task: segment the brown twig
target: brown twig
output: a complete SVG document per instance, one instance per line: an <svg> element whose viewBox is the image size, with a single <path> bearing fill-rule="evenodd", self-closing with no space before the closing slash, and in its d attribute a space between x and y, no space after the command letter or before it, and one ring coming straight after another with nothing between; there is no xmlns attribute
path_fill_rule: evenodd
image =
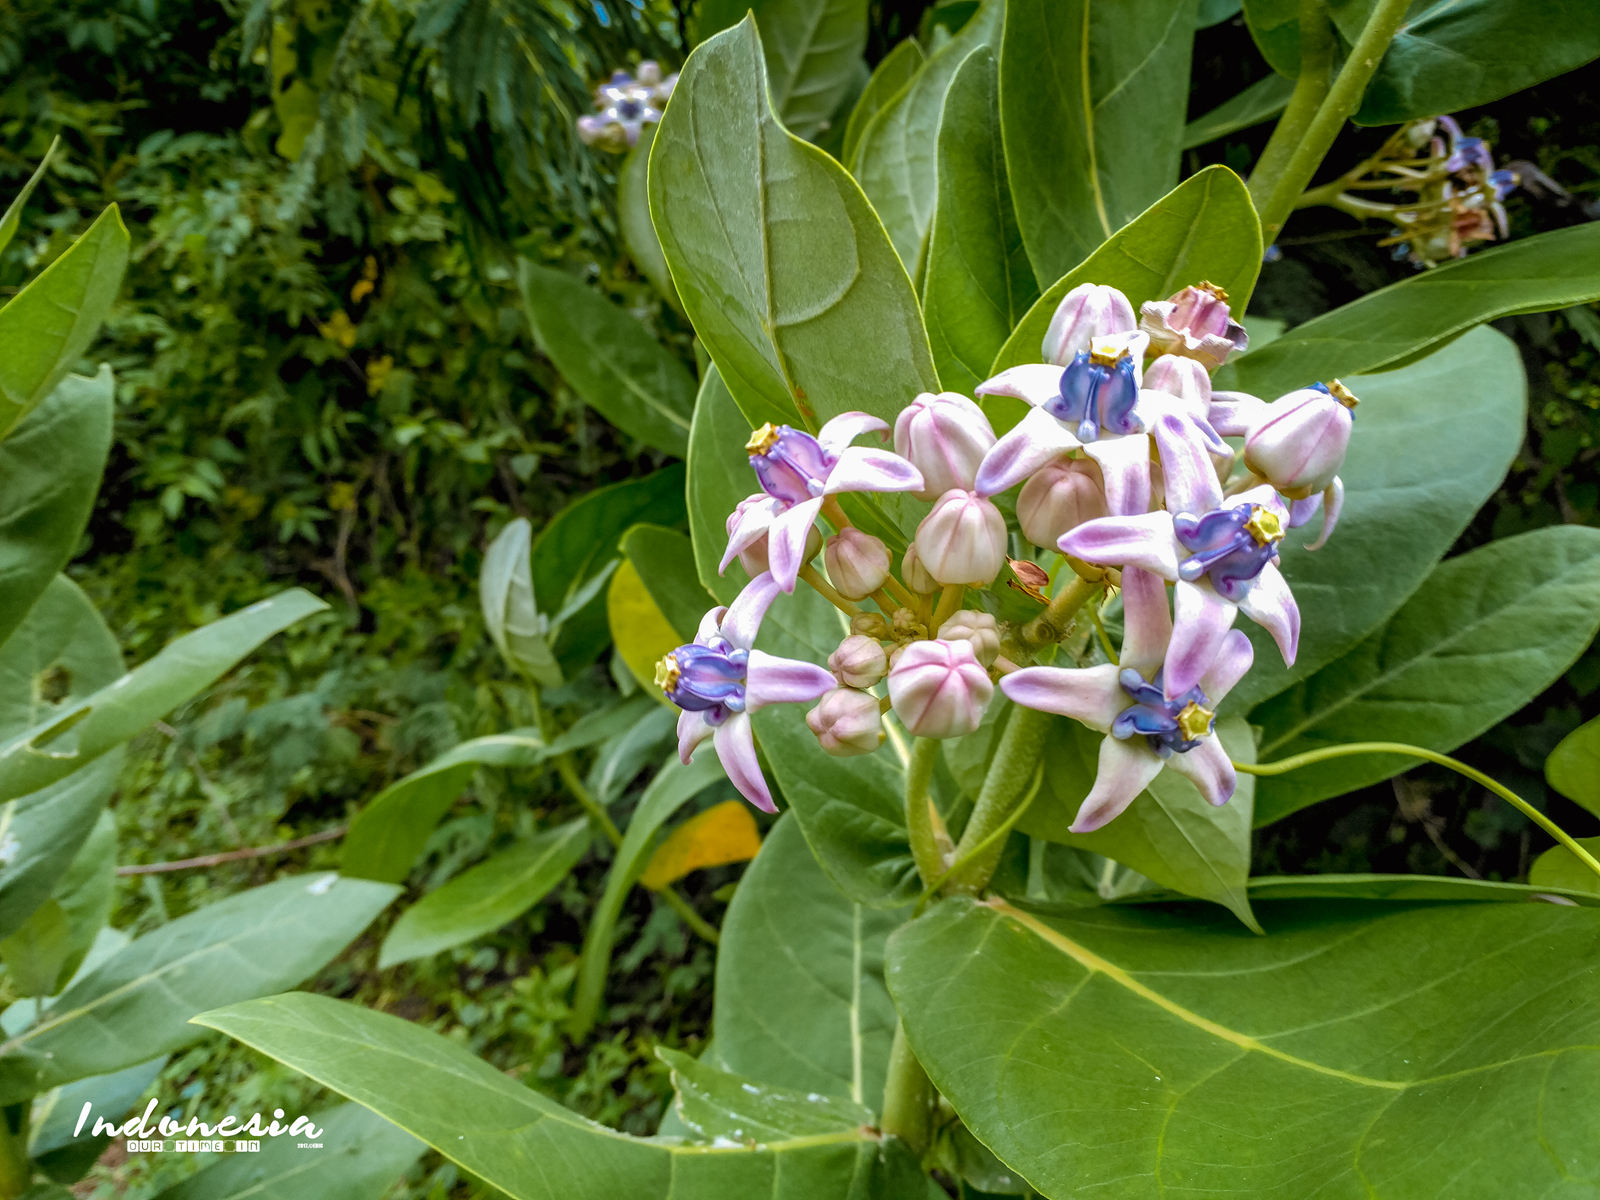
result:
<svg viewBox="0 0 1600 1200"><path fill-rule="evenodd" d="M340 826L310 836L268 846L248 848L199 857L144 865L119 866L116 871L117 876L135 876L214 866L228 862L273 855L336 839L344 835L346 827Z"/></svg>

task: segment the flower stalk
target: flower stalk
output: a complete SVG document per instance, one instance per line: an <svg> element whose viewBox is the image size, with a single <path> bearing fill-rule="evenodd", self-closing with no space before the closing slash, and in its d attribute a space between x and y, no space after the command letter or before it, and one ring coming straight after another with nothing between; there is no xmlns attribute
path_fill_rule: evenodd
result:
<svg viewBox="0 0 1600 1200"><path fill-rule="evenodd" d="M910 1047L902 1025L897 1024L890 1055L880 1122L881 1131L886 1135L900 1138L919 1158L931 1145L936 1092L926 1072Z"/></svg>
<svg viewBox="0 0 1600 1200"><path fill-rule="evenodd" d="M1059 642L1070 631L1072 616L1101 589L1101 584L1077 576L1052 599L1045 612L1024 626L1021 631L1022 639L1031 646L1037 647Z"/></svg>
<svg viewBox="0 0 1600 1200"><path fill-rule="evenodd" d="M917 736L913 741L905 777L906 818L913 858L925 887L930 885L944 873L945 864L939 848L930 793L931 776L940 751L939 739Z"/></svg>
<svg viewBox="0 0 1600 1200"><path fill-rule="evenodd" d="M972 853L971 862L945 882L946 892L977 896L988 883L999 861L1004 842L998 839L984 851L973 853L992 834L1006 824L1021 803L1027 799L1027 786L1036 771L1052 715L1018 704L1011 714L975 805L956 850L957 862Z"/></svg>

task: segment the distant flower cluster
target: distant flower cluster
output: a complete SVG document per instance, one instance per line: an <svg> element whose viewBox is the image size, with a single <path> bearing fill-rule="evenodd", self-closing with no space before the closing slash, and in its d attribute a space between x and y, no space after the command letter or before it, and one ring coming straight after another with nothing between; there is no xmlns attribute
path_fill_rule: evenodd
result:
<svg viewBox="0 0 1600 1200"><path fill-rule="evenodd" d="M636 77L620 69L594 91L598 113L579 117L576 124L579 137L587 145L615 153L622 153L637 144L643 125L658 122L678 79L676 72L664 78L659 64L651 60L640 62Z"/></svg>

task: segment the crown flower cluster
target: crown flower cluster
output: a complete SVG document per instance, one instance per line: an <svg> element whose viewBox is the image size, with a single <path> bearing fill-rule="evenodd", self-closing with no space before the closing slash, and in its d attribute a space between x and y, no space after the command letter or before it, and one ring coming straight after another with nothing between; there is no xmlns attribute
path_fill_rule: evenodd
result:
<svg viewBox="0 0 1600 1200"><path fill-rule="evenodd" d="M677 72L664 76L658 63L645 59L639 64L636 76L620 69L594 90L596 113L578 117L576 123L577 135L586 145L615 153L623 153L637 144L643 125L658 123L678 79Z"/></svg>
<svg viewBox="0 0 1600 1200"><path fill-rule="evenodd" d="M1014 366L977 386L976 396L1013 396L1030 405L1026 417L999 436L976 399L952 393L918 394L890 424L865 412L844 412L813 432L771 423L753 432L745 448L758 488L728 515L723 572L737 559L754 578L730 607L708 612L696 640L663 658L656 682L682 711L678 734L684 760L709 737L740 792L764 810L774 805L758 761L748 714L769 703L814 703L805 720L824 752L844 758L877 752L890 716L915 737L956 738L976 731L997 689L1018 705L1072 717L1104 735L1097 776L1073 829L1089 831L1114 818L1168 766L1186 777L1215 805L1232 797L1236 775L1213 730L1217 705L1253 665L1252 643L1235 625L1240 612L1267 631L1287 664L1298 652L1300 612L1278 563L1287 531L1324 515L1314 550L1332 534L1344 498L1339 472L1349 444L1357 399L1337 380L1311 383L1273 401L1212 388L1211 373L1249 342L1222 289L1203 282L1136 310L1124 294L1106 285L1082 284L1062 298L1041 346L1041 363ZM822 666L768 655L753 648L760 621L775 598L805 582L847 614L850 630ZM846 494L905 494L928 508L903 550L856 526L839 501ZM1090 639L1101 607L1120 586L1125 620L1121 648ZM1009 619L995 589L1011 587L1042 607L1031 621ZM1000 494L1013 495L1016 523L1009 530Z"/></svg>

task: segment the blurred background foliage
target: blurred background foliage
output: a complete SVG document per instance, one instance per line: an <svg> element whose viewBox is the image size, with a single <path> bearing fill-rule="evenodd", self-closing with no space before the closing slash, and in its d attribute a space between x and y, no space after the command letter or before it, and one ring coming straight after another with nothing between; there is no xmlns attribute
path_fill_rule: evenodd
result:
<svg viewBox="0 0 1600 1200"><path fill-rule="evenodd" d="M482 547L514 515L540 525L577 493L654 470L664 460L585 408L531 341L512 269L517 253L573 273L638 318L692 368L692 332L626 258L616 224L615 159L589 151L571 133L594 82L645 57L680 66L695 15L690 0L0 0L0 190L15 191L58 133L65 144L0 263L4 295L54 259L108 202L119 202L135 243L127 285L91 360L110 360L118 375L116 446L90 529L72 568L136 663L182 632L296 582L334 602L132 747L115 810L125 864L162 862L328 831L393 779L464 739L532 721L522 689L506 680L484 632L475 589ZM596 1040L576 1051L561 1033L585 918L598 898L606 864L589 861L525 917L475 945L379 972L375 964L386 917L315 985L448 1031L504 1069L588 1115L637 1133L653 1130L669 1087L652 1045L699 1047L708 1033L713 950L636 889L624 918L606 1016ZM1398 781L1313 807L1258 834L1256 872L1410 871L1516 879L1545 843L1522 817L1455 777L1419 768ZM1600 316L1590 308L1503 321L1527 360L1532 395L1528 436L1510 477L1457 549L1548 523L1597 521L1600 438ZM1600 217L1600 78L1594 66L1461 117L1463 126L1560 185L1509 200L1513 236ZM1327 209L1297 214L1262 278L1252 313L1294 324L1412 272L1374 244L1388 232ZM534 826L579 811L544 775L483 770L432 839L409 884L420 895ZM1593 820L1544 788L1539 766L1557 739L1600 708L1600 658L1593 649L1552 691L1462 753L1584 834ZM157 1087L195 1112L315 1107L314 1085L220 1038L174 1058ZM121 879L115 924L144 930L225 894L289 871L338 863L334 842L293 854ZM1199 116L1269 72L1241 24L1230 16L1198 35L1189 115ZM867 54L873 64L905 36L943 37L974 5L875 0ZM120 1161L113 1151L79 1193L146 1197L194 1166L178 1156ZM1219 161L1247 174L1270 125L1191 150L1186 170ZM469 1196L473 1186L430 1154L401 1190L410 1196ZM715 919L738 869L718 867L685 882L690 902ZM604 666L546 700L576 714L614 687ZM1386 131L1348 129L1328 159L1329 178L1372 152Z"/></svg>

